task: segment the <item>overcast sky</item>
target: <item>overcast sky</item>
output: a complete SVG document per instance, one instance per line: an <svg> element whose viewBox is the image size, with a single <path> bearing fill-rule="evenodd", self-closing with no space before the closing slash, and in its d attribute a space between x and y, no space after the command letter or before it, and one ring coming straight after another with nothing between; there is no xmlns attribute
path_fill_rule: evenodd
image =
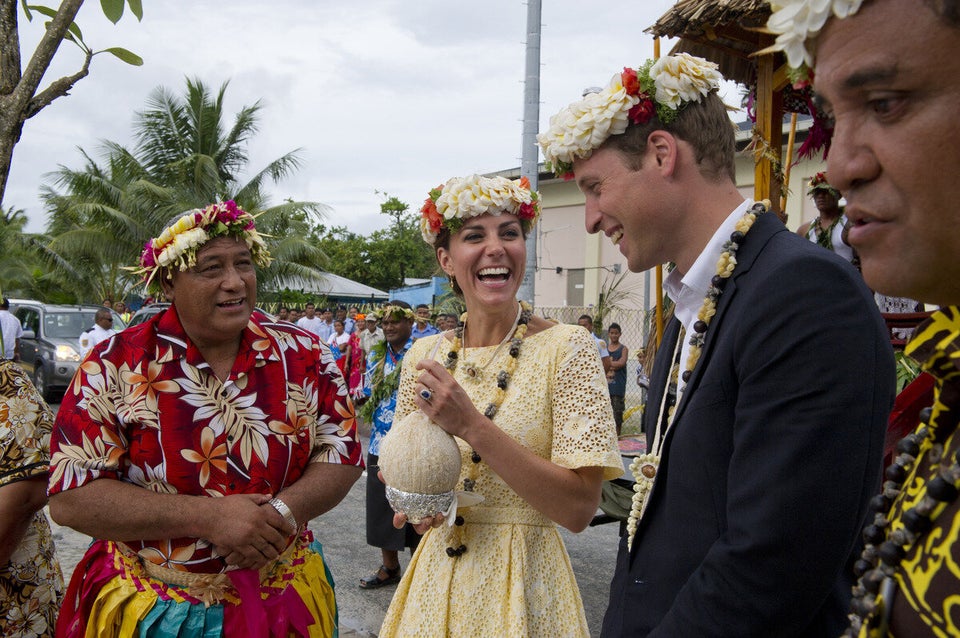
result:
<svg viewBox="0 0 960 638"><path fill-rule="evenodd" d="M378 212L384 191L418 209L428 190L451 176L507 169L520 166L527 7L521 0L358 0L351 2L320 0L146 0L140 24L129 13L114 27L103 17L98 1L88 0L76 19L88 44L96 50L120 45L141 55L145 65L133 68L106 54L94 57L90 75L28 122L15 152L4 205L26 209L31 233L42 231L46 222L38 194L45 175L60 166L82 167L78 146L100 159L100 141L108 139L131 147L134 113L145 108L149 93L160 85L181 96L187 77L198 78L215 90L226 80L229 122L240 107L262 100L260 131L249 147L251 173L298 147L305 164L301 171L271 189L273 203L286 198L319 201L332 207L327 222L365 235L390 221ZM653 38L642 32L674 4L672 0L614 0L588 3L581 0L542 0L540 130L544 130L551 115L578 97L584 86L603 85L625 65L637 66L653 54ZM74 72L82 60L74 44L65 42L45 80ZM37 16L32 23L20 22L24 66L43 25ZM727 102L736 102L735 88L729 86Z"/></svg>

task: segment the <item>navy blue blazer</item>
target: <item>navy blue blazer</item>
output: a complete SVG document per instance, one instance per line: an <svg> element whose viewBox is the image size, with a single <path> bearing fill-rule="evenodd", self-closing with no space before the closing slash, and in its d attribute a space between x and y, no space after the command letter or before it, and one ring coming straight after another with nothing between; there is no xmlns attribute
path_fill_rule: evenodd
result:
<svg viewBox="0 0 960 638"><path fill-rule="evenodd" d="M856 269L834 254L787 230L774 214L760 215L738 252L738 264L723 293L707 333L703 353L676 410L675 421L667 436L657 479L630 553L622 539L602 636L712 637L837 636L844 630L853 577L850 572L870 498L879 489L886 420L894 399L895 369L888 335L872 296ZM644 426L649 442L652 436L679 323L670 321L653 369Z"/></svg>

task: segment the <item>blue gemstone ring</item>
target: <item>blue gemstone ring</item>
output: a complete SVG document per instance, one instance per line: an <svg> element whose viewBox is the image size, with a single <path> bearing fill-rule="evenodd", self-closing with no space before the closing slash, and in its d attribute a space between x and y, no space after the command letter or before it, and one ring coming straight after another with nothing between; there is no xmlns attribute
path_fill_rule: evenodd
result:
<svg viewBox="0 0 960 638"><path fill-rule="evenodd" d="M432 393L429 389L425 388L423 388L419 393L420 397L424 400L429 402L430 401L432 397Z"/></svg>

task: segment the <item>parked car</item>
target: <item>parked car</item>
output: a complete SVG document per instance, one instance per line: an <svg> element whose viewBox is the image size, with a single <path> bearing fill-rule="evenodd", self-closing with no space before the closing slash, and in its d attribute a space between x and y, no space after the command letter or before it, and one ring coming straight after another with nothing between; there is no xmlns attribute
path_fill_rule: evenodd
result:
<svg viewBox="0 0 960 638"><path fill-rule="evenodd" d="M132 316L129 321L128 328L144 322L168 308L171 304L167 302L159 302L157 303L147 304L138 309Z"/></svg>
<svg viewBox="0 0 960 638"><path fill-rule="evenodd" d="M95 305L64 305L48 304L34 300L10 299L10 311L20 322L24 331L20 341L21 366L31 377L38 391L49 403L63 394L82 360L78 341L81 334L93 327L96 313L102 307ZM111 309L115 330L122 330L125 326L120 315Z"/></svg>

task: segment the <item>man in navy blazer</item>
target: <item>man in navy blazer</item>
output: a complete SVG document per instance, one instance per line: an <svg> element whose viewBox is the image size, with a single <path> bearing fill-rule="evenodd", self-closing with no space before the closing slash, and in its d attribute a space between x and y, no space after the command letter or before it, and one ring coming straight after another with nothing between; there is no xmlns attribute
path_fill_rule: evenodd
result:
<svg viewBox="0 0 960 638"><path fill-rule="evenodd" d="M886 419L894 397L894 364L887 333L867 287L851 264L788 231L774 213L740 195L734 181L734 128L716 91L722 78L710 62L682 54L619 73L605 90L584 97L554 117L540 142L554 171L574 176L586 199L586 230L605 233L619 247L634 273L669 262L676 265L664 284L676 306L654 363L644 424L649 451L631 467L640 487L620 550L603 627L603 636L738 636L836 636L845 628L852 580L850 569L870 500L879 487Z"/></svg>

